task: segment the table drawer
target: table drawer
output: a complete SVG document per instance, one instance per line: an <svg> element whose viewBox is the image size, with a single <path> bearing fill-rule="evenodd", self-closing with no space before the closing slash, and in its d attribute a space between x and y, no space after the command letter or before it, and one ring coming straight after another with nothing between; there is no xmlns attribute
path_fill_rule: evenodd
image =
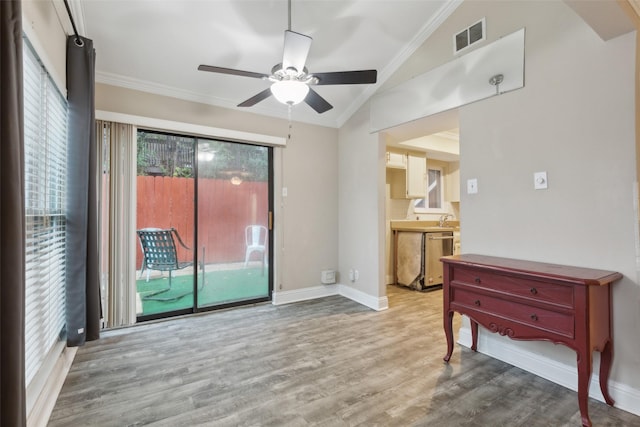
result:
<svg viewBox="0 0 640 427"><path fill-rule="evenodd" d="M498 297L480 294L462 288L452 287L451 292L451 304L453 307L458 306L466 307L472 310L498 316L518 322L538 329L555 333L570 338L574 338L574 317L572 314L562 313L505 300Z"/></svg>
<svg viewBox="0 0 640 427"><path fill-rule="evenodd" d="M569 308L574 308L574 291L572 286L566 285L556 284L502 275L484 271L473 270L464 268L454 268L450 280L462 282L471 285L485 288L536 301L548 302L552 304Z"/></svg>

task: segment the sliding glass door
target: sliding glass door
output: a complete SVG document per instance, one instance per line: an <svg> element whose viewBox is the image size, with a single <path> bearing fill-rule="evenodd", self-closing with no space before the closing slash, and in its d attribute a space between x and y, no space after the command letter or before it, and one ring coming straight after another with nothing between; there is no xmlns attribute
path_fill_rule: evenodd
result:
<svg viewBox="0 0 640 427"><path fill-rule="evenodd" d="M197 303L198 308L232 304L250 300L265 300L270 298L270 270L269 266L270 242L270 177L271 149L267 147L220 141L198 140L197 214L197 238L200 251L199 265L203 268L199 280Z"/></svg>
<svg viewBox="0 0 640 427"><path fill-rule="evenodd" d="M136 259L137 318L141 320L163 317L168 314L190 313L194 304L193 289L195 266L194 260L197 255L195 248L195 149L196 138L139 130L137 134L136 221L136 240L138 244Z"/></svg>
<svg viewBox="0 0 640 427"><path fill-rule="evenodd" d="M268 147L138 130L137 155L137 176L136 239L138 243L136 270L137 317L139 321L244 303L267 300L271 298L270 246L272 199L272 149Z"/></svg>

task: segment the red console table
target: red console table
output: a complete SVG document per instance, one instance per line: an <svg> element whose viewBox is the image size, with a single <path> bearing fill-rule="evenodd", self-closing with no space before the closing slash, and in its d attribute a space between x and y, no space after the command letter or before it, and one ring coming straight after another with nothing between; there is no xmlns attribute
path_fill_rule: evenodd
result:
<svg viewBox="0 0 640 427"><path fill-rule="evenodd" d="M456 311L469 317L471 322L472 350L477 351L478 323L491 331L518 340L543 340L565 345L577 352L578 384L578 400L583 426L592 426L588 414L588 389L592 371L592 354L595 349L601 352L600 373L599 377L601 390L607 404L613 405L614 401L609 394L607 385L612 359L611 308L611 283L623 277L619 272L606 271L470 254L440 258L444 265L443 303L444 326L447 342L447 353L443 360L449 362L453 349L452 317Z"/></svg>

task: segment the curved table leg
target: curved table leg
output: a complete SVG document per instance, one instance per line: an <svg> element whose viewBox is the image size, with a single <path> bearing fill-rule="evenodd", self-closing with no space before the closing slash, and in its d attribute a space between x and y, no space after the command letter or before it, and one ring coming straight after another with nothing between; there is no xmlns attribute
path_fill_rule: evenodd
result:
<svg viewBox="0 0 640 427"><path fill-rule="evenodd" d="M609 339L605 345L601 352L600 365L600 370L599 377L600 387L604 398L607 404L613 406L615 402L612 398L609 393L608 386L608 379L612 361L613 353L612 347L612 343Z"/></svg>
<svg viewBox="0 0 640 427"><path fill-rule="evenodd" d="M478 323L470 318L470 326L472 334L472 344L471 348L473 351L477 351L478 330Z"/></svg>
<svg viewBox="0 0 640 427"><path fill-rule="evenodd" d="M592 355L590 350L586 350L582 352L578 351L577 354L578 376L578 400L582 421L583 427L591 427L592 425L588 413L588 392L590 379L592 371Z"/></svg>
<svg viewBox="0 0 640 427"><path fill-rule="evenodd" d="M450 310L447 314L446 312L443 317L444 321L444 329L447 342L447 353L443 359L445 362L449 362L453 351L453 340L452 321L454 312Z"/></svg>

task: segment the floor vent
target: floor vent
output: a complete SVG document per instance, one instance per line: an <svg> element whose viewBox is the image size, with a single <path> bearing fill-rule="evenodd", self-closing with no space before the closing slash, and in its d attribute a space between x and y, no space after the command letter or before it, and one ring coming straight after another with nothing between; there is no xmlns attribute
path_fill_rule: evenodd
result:
<svg viewBox="0 0 640 427"><path fill-rule="evenodd" d="M484 18L454 35L454 55L466 49L472 45L485 39L486 35L486 30L485 18Z"/></svg>

